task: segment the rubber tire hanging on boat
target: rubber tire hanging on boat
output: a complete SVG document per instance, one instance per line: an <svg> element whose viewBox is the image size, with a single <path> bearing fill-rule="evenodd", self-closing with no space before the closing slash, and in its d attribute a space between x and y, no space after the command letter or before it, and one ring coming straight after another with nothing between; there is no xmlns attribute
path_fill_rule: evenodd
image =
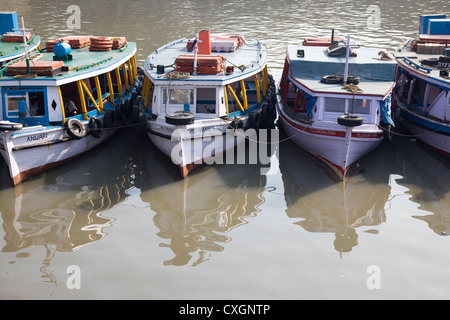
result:
<svg viewBox="0 0 450 320"><path fill-rule="evenodd" d="M165 119L166 119L166 123L176 125L185 125L194 123L195 118L193 114L190 112L179 111L174 113L168 114L166 114Z"/></svg>
<svg viewBox="0 0 450 320"><path fill-rule="evenodd" d="M359 126L363 124L363 118L358 116L346 114L341 116L339 116L337 121L339 125L350 127L354 127Z"/></svg>
<svg viewBox="0 0 450 320"><path fill-rule="evenodd" d="M76 118L70 118L72 119L68 119L65 123L65 128L68 135L73 139L79 139L83 138L86 134L86 129L82 122Z"/></svg>
<svg viewBox="0 0 450 320"><path fill-rule="evenodd" d="M344 76L336 75L325 75L327 76L323 76L320 81L323 83L331 84L335 84L344 83ZM360 80L360 78L359 77L351 76L347 76L347 84L353 84L355 85L359 84Z"/></svg>
<svg viewBox="0 0 450 320"><path fill-rule="evenodd" d="M91 117L89 121L89 131L92 135L92 136L96 138L100 138L103 134L103 126L102 121L94 117Z"/></svg>
<svg viewBox="0 0 450 320"><path fill-rule="evenodd" d="M122 103L119 103L115 105L115 111L117 115L118 121L122 121L126 120L126 114L124 106Z"/></svg>
<svg viewBox="0 0 450 320"><path fill-rule="evenodd" d="M117 125L117 113L114 111L116 110L108 109L105 112L105 118L106 126L109 127L116 127Z"/></svg>

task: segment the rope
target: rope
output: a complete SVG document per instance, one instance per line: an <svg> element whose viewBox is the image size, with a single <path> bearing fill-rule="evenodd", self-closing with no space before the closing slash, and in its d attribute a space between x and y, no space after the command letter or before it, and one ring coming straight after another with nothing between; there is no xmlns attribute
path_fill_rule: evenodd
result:
<svg viewBox="0 0 450 320"><path fill-rule="evenodd" d="M450 126L448 125L441 125L437 128L434 130L432 130L422 134L414 135L408 134L404 134L389 130L388 129L381 126L382 125L377 125L380 129L393 134L399 136L410 138L415 138L425 136L433 133L437 131L441 128L445 128Z"/></svg>

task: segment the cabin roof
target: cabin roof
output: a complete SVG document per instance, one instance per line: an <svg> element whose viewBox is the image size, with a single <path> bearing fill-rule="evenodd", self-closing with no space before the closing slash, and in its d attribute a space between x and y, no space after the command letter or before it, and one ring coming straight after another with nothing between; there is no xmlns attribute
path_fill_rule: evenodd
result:
<svg viewBox="0 0 450 320"><path fill-rule="evenodd" d="M54 76L46 75L39 75L38 77L30 79L21 79L21 81L40 81L44 80L57 82L59 84L67 83L107 72L112 70L119 66L136 53L136 44L133 42L128 42L125 46L120 49L115 49L108 51L90 51L89 46L78 49L71 49L72 60L67 61L63 61L63 65L66 67L67 71ZM33 56L37 56L36 60L41 63L48 62L53 62L54 52L50 52L45 49L39 55L36 51L29 55L31 60ZM6 75L6 71L0 79L0 81L16 80L13 75ZM30 61L30 66L33 66L33 60Z"/></svg>
<svg viewBox="0 0 450 320"><path fill-rule="evenodd" d="M25 51L22 43L12 42L0 41L0 62L8 61L25 55ZM40 42L40 37L34 34L28 42L27 41L28 46L28 50L34 50L39 46Z"/></svg>
<svg viewBox="0 0 450 320"><path fill-rule="evenodd" d="M230 66L234 67L233 73L228 75L222 72L218 74L206 74L190 75L187 81L204 81L225 83L235 81L252 75L262 70L265 66L267 62L267 50L264 44L257 40L245 40L245 43L234 51L228 52L211 52L212 56L216 55L225 58L225 67ZM166 66L164 72L168 73L175 70L173 66L177 58L181 55L193 55L193 52L188 51L187 46L188 42L193 40L183 38L172 42L156 50L147 57L145 64L145 71L151 77L152 81L173 81L166 78L162 75L157 73L157 66L160 65ZM241 66L245 66L245 70L238 69Z"/></svg>
<svg viewBox="0 0 450 320"><path fill-rule="evenodd" d="M338 57L329 57L327 51L329 47L304 46L292 45L287 47L287 56L290 62L289 77L314 92L319 93L330 93L335 94L347 92L342 89L342 84L329 84L321 82L322 77L329 75L344 75L346 58L345 55ZM381 60L378 53L385 50L373 48L360 48L352 48L357 55L356 57L349 57L348 75L360 78L360 82L357 86L362 90L362 95L386 95L391 90L395 80L396 64L396 60ZM298 50L304 50L304 57L297 57Z"/></svg>

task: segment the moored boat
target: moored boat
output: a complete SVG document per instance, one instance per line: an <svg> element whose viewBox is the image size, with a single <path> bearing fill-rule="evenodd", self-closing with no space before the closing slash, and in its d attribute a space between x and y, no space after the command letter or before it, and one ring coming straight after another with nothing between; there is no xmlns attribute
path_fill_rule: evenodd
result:
<svg viewBox="0 0 450 320"><path fill-rule="evenodd" d="M397 82L395 93L395 119L415 137L434 149L450 158L450 79L449 75L450 69L450 20L444 15L425 15L420 18L419 33L417 37L407 42L394 53L398 63Z"/></svg>
<svg viewBox="0 0 450 320"><path fill-rule="evenodd" d="M0 151L8 167L13 185L66 162L83 153L87 152L113 135L131 112L132 102L140 88L135 57L136 43L119 41L115 37L69 36L62 38L48 41L46 48L26 55L25 59L13 60L1 69L0 86L1 97L0 104ZM21 31L25 32L23 25Z"/></svg>
<svg viewBox="0 0 450 320"><path fill-rule="evenodd" d="M178 39L158 49L147 58L144 68L146 74L142 92L142 104L146 111L148 135L154 145L170 158L180 168L183 179L193 169L205 163L224 163L223 156L245 141L249 129L269 128L273 124L276 114L274 104L276 99L274 82L267 70L267 48L258 40L245 40L242 35L220 34L211 34L207 29L197 33L195 39Z"/></svg>
<svg viewBox="0 0 450 320"><path fill-rule="evenodd" d="M26 30L22 33L18 32L19 27L17 13L15 12L0 12L0 34L1 38L0 45L0 68L2 68L13 60L25 56L27 52L32 52L40 48L40 36L30 32L33 30ZM23 46L25 40L27 47Z"/></svg>
<svg viewBox="0 0 450 320"><path fill-rule="evenodd" d="M316 41L310 38L301 45L287 45L285 65L280 83L277 107L281 125L289 137L298 145L325 162L342 180L352 164L376 147L384 138L384 127L389 131L394 124L390 118L391 94L394 84L396 63L385 51L373 48L363 48L356 44L350 43L350 37L345 41L335 41L333 35L330 40L321 38Z"/></svg>

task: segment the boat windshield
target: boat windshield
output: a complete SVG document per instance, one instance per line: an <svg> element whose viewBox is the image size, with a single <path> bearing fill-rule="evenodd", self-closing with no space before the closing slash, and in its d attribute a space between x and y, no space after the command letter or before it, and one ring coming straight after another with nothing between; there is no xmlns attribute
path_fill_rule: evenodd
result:
<svg viewBox="0 0 450 320"><path fill-rule="evenodd" d="M325 112L341 113L364 114L370 114L369 102L365 99L354 99L332 98L325 98Z"/></svg>

